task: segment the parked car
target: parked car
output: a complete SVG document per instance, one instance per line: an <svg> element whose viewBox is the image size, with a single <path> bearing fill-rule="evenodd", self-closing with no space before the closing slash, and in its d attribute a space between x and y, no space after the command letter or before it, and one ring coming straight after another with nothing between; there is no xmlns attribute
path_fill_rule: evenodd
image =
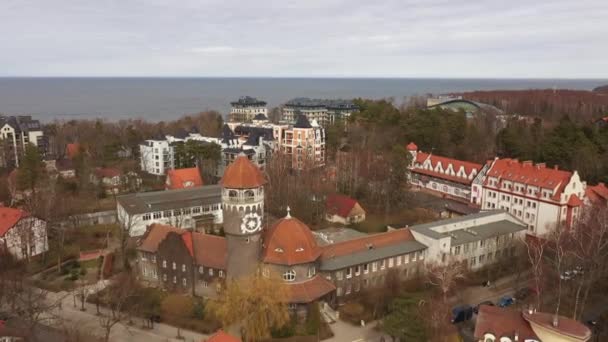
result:
<svg viewBox="0 0 608 342"><path fill-rule="evenodd" d="M452 310L452 318L451 322L455 324L456 323L463 322L471 319L473 315L473 308L469 305L461 305L463 306L454 307Z"/></svg>
<svg viewBox="0 0 608 342"><path fill-rule="evenodd" d="M515 299L513 297L509 296L502 296L498 302L498 306L503 308L506 307L513 305L515 303Z"/></svg>
<svg viewBox="0 0 608 342"><path fill-rule="evenodd" d="M491 301L484 301L478 304L478 305L474 307L474 313L477 314L478 314L480 306L485 305L490 306L494 306L495 304Z"/></svg>

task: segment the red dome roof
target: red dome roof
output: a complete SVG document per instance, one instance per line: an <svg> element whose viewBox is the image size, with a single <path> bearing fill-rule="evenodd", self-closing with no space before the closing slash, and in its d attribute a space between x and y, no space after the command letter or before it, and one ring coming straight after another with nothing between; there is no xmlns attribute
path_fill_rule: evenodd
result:
<svg viewBox="0 0 608 342"><path fill-rule="evenodd" d="M417 151L418 147L417 146L414 142L410 142L406 147L407 150L410 151Z"/></svg>
<svg viewBox="0 0 608 342"><path fill-rule="evenodd" d="M227 167L222 178L221 183L222 186L228 188L234 188L239 189L260 187L266 183L264 176L258 167L251 162L245 155L239 155L234 162Z"/></svg>
<svg viewBox="0 0 608 342"><path fill-rule="evenodd" d="M299 220L289 216L276 222L267 232L264 239L263 261L269 263L285 265L293 265L313 262L321 255L321 250L317 245L312 233L308 226Z"/></svg>

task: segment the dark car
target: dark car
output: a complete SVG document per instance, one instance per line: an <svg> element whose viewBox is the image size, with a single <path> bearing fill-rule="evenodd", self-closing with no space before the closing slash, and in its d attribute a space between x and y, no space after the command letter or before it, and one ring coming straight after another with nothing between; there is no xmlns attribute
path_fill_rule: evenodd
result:
<svg viewBox="0 0 608 342"><path fill-rule="evenodd" d="M471 319L473 315L473 308L469 305L461 305L463 306L459 306L452 309L452 317L451 322L453 323L457 323L466 321Z"/></svg>
<svg viewBox="0 0 608 342"><path fill-rule="evenodd" d="M475 314L478 314L480 306L485 305L492 306L496 305L491 301L484 301L475 306L474 311Z"/></svg>
<svg viewBox="0 0 608 342"><path fill-rule="evenodd" d="M513 297L509 296L503 296L497 303L499 307L507 307L512 305L515 303L515 299Z"/></svg>

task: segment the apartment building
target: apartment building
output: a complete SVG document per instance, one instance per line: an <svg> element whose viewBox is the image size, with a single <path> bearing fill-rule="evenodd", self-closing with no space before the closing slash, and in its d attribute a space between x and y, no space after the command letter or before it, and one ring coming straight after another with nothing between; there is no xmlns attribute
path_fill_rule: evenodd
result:
<svg viewBox="0 0 608 342"><path fill-rule="evenodd" d="M586 191L586 183L582 181L576 171L572 172L548 167L543 163L535 164L531 161L520 162L516 159L495 159L491 164L483 183L482 202L482 210L502 209L507 211L527 225L529 233L542 236L559 225L570 227L580 215Z"/></svg>
<svg viewBox="0 0 608 342"><path fill-rule="evenodd" d="M445 197L465 202L471 202L475 203L479 202L480 195L474 190L473 184L480 174L484 175L488 167L480 164L444 157L420 151L415 143L411 142L405 147L411 157L408 180L411 185L420 189L438 194Z"/></svg>
<svg viewBox="0 0 608 342"><path fill-rule="evenodd" d="M496 210L418 225L409 227L415 239L427 247L428 262L436 264L446 264L452 262L463 262L470 270L475 270L491 264L503 258L510 258L516 253L517 241L524 238L526 231L525 224L506 211Z"/></svg>
<svg viewBox="0 0 608 342"><path fill-rule="evenodd" d="M296 123L298 115L304 115L310 122L315 121L324 127L329 124L339 120L347 119L354 112L358 111L358 107L350 100L328 100L322 99L296 98L285 103L282 110L282 121L292 124Z"/></svg>
<svg viewBox="0 0 608 342"><path fill-rule="evenodd" d="M318 125L316 121L310 122L306 116L298 114L296 123L288 129L284 130L284 134L280 146L282 151L290 161L292 169L300 170L325 166L326 159L325 154L325 141L326 143L325 129Z"/></svg>
<svg viewBox="0 0 608 342"><path fill-rule="evenodd" d="M158 136L152 139L148 139L144 143L140 144L140 164L141 170L150 174L161 176L166 174L167 170L174 169L174 148L165 137Z"/></svg>
<svg viewBox="0 0 608 342"><path fill-rule="evenodd" d="M9 167L18 167L20 158L25 150L26 146L31 143L38 148L43 157L46 153L47 145L41 124L38 120L33 120L31 116L4 116L0 115L0 166Z"/></svg>
<svg viewBox="0 0 608 342"><path fill-rule="evenodd" d="M261 115L268 116L267 104L266 102L253 97L245 96L241 97L236 101L231 102L231 109L228 118L230 122L252 122L257 115Z"/></svg>
<svg viewBox="0 0 608 342"><path fill-rule="evenodd" d="M128 230L131 236L140 236L144 234L147 227L153 224L171 225L177 228L184 229L202 230L219 226L223 221L221 205L221 188L217 185L209 185L199 187L128 194L117 197L117 213L119 223Z"/></svg>

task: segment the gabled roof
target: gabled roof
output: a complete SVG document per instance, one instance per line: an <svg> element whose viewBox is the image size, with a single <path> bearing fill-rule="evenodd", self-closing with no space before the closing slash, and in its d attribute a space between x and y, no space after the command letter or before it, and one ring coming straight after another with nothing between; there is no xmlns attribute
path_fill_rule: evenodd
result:
<svg viewBox="0 0 608 342"><path fill-rule="evenodd" d="M316 241L311 232L308 226L299 220L289 216L277 221L265 234L262 256L262 260L267 263L286 265L293 265L313 262L321 255L321 249L317 246Z"/></svg>
<svg viewBox="0 0 608 342"><path fill-rule="evenodd" d="M198 166L193 168L175 169L167 171L167 180L166 189L170 190L195 187L199 187L203 185L203 181Z"/></svg>
<svg viewBox="0 0 608 342"><path fill-rule="evenodd" d="M68 143L66 146L66 155L68 159L72 159L76 157L80 152L81 145L78 143Z"/></svg>
<svg viewBox="0 0 608 342"><path fill-rule="evenodd" d="M344 195L338 194L329 195L326 201L326 212L333 215L337 215L341 217L347 217L351 211L357 203L356 200Z"/></svg>
<svg viewBox="0 0 608 342"><path fill-rule="evenodd" d="M197 265L201 265L218 269L226 269L227 257L227 243L225 238L221 237L177 228L169 225L153 224L148 229L142 238L137 249L145 252L156 253L160 244L171 232L180 235L183 242L189 253L195 260Z"/></svg>
<svg viewBox="0 0 608 342"><path fill-rule="evenodd" d="M588 341L591 337L591 331L587 326L580 322L563 316L559 316L558 321L558 325L554 327L553 323L554 315L550 313L538 312L527 312L523 311L523 318L534 327L536 325L540 326L544 329L552 331L556 335L563 337L567 336L570 339L584 341Z"/></svg>
<svg viewBox="0 0 608 342"><path fill-rule="evenodd" d="M477 173L481 170L482 166L481 164L449 158L422 152L417 152L416 157L415 164L411 171L413 172L431 176L436 178L445 179L451 181L469 185L473 180L475 178L471 176L473 172ZM440 162L444 173L451 164L455 174L454 175L443 173L439 171L435 171L435 169ZM429 159L432 170L425 169L423 164ZM463 167L466 177L457 176L458 172Z"/></svg>
<svg viewBox="0 0 608 342"><path fill-rule="evenodd" d="M474 332L475 340L483 340L484 334L489 333L493 334L498 341L502 337L508 337L513 339L515 334L518 334L520 342L529 339L540 340L531 328L527 321L523 317L522 312L514 309L496 307L498 306L480 305Z"/></svg>
<svg viewBox="0 0 608 342"><path fill-rule="evenodd" d="M554 168L548 168L543 164L539 164L533 165L532 161L520 162L516 159L505 158L503 159L497 159L489 170L486 176L497 178L501 181L505 180L546 189L556 190L553 196L552 200L559 200L561 194L568 183L573 173L569 171L561 170ZM487 177L484 185L488 184L489 179Z"/></svg>
<svg viewBox="0 0 608 342"><path fill-rule="evenodd" d="M608 201L608 187L603 183L599 183L598 185L592 186L587 186L586 191L586 197L589 198L590 202L594 204L606 204Z"/></svg>
<svg viewBox="0 0 608 342"><path fill-rule="evenodd" d="M410 142L406 147L407 150L410 151L417 151L418 147L417 146L414 142Z"/></svg>
<svg viewBox="0 0 608 342"><path fill-rule="evenodd" d="M243 154L237 157L234 162L227 167L220 183L224 188L242 189L259 187L265 184L266 180L260 169L255 165Z"/></svg>
<svg viewBox="0 0 608 342"><path fill-rule="evenodd" d="M23 210L19 209L4 207L0 207L0 237L4 236L8 231L12 228L23 218L29 216L29 214Z"/></svg>
<svg viewBox="0 0 608 342"><path fill-rule="evenodd" d="M241 342L241 340L227 333L222 330L218 331L212 335L206 340L203 342Z"/></svg>

